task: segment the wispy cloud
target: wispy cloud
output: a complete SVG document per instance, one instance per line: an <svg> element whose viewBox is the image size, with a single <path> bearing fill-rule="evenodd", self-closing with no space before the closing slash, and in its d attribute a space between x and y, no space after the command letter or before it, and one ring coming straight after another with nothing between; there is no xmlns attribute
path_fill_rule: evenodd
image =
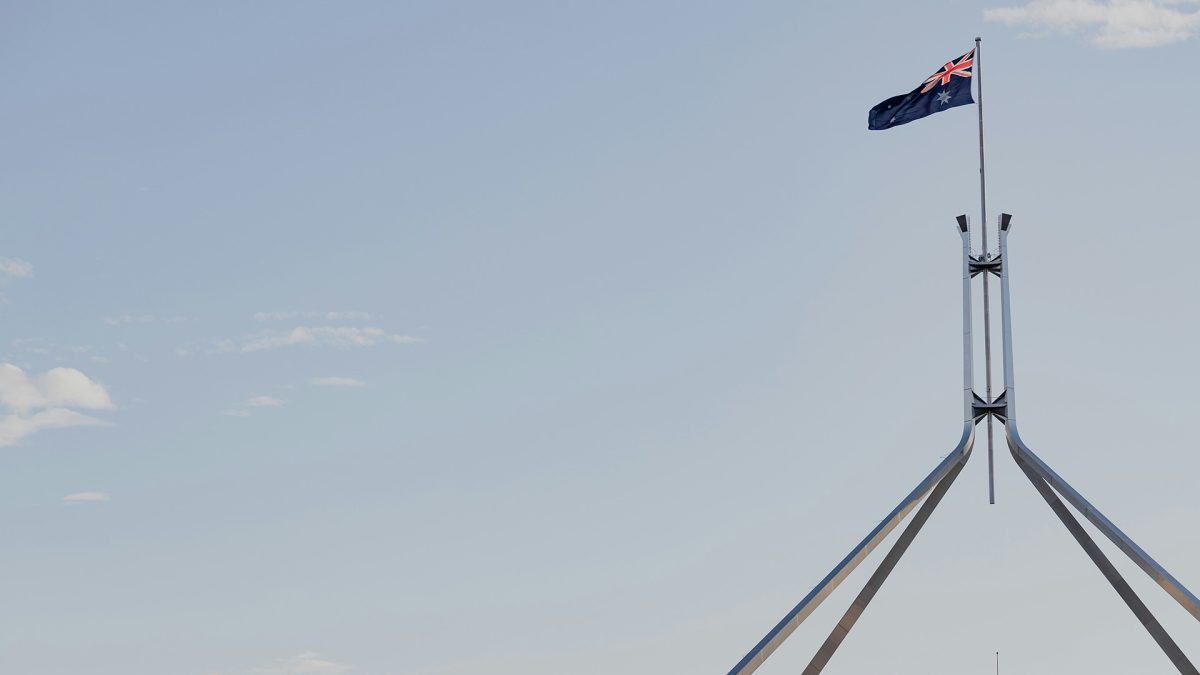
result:
<svg viewBox="0 0 1200 675"><path fill-rule="evenodd" d="M359 379L348 377L314 377L309 380L309 383L317 386L338 387L363 387L366 383Z"/></svg>
<svg viewBox="0 0 1200 675"><path fill-rule="evenodd" d="M294 346L328 346L344 348L355 347L366 347L384 344L405 344L421 342L420 338L407 335L389 333L383 329L374 327L336 326L298 326L289 330L272 330L262 331L238 338L218 340L213 345L211 351L218 353L248 353Z"/></svg>
<svg viewBox="0 0 1200 675"><path fill-rule="evenodd" d="M984 9L984 20L1025 27L1031 30L1025 36L1042 36L1056 34L1086 34L1094 45L1104 48L1140 48L1160 46L1186 40L1200 32L1200 11L1184 9L1184 5L1200 4L1197 0L1035 0L1019 6Z"/></svg>
<svg viewBox="0 0 1200 675"><path fill-rule="evenodd" d="M16 258L0 257L0 287L2 287L9 281L14 279L33 277L33 265L26 261ZM8 301L4 293L0 292L0 304L6 304Z"/></svg>
<svg viewBox="0 0 1200 675"><path fill-rule="evenodd" d="M251 413L249 409L256 408L276 408L283 407L286 403L286 401L273 397L264 395L255 395L247 398L229 409L225 410L222 414L234 417L249 417Z"/></svg>
<svg viewBox="0 0 1200 675"><path fill-rule="evenodd" d="M368 312L356 311L329 311L325 312L307 311L273 311L269 312L257 312L253 315L256 321L277 321L282 320L286 321L310 319L329 321L370 321L374 316Z"/></svg>
<svg viewBox="0 0 1200 675"><path fill-rule="evenodd" d="M224 675L342 675L350 672L354 669L347 665L335 662L314 651L309 651L291 657L279 659L269 665L234 671ZM222 673L213 673L210 675L223 675Z"/></svg>
<svg viewBox="0 0 1200 675"><path fill-rule="evenodd" d="M174 315L163 318L148 314L139 314L126 313L122 314L114 315L104 317L103 321L106 325L115 326L135 324L147 324L161 322L171 324L177 324L195 321L196 317L185 315Z"/></svg>
<svg viewBox="0 0 1200 675"><path fill-rule="evenodd" d="M86 491L69 494L63 497L62 501L67 504L78 504L102 502L106 502L110 501L110 496L108 493L96 491Z"/></svg>
<svg viewBox="0 0 1200 675"><path fill-rule="evenodd" d="M27 278L33 276L33 266L30 262L15 258L4 257L0 257L0 276L7 278Z"/></svg>
<svg viewBox="0 0 1200 675"><path fill-rule="evenodd" d="M11 341L11 346L15 349L30 354L41 356L53 356L59 361L63 361L69 358L78 358L78 355L90 353L93 349L90 345L64 345L51 341L35 338L16 338Z"/></svg>
<svg viewBox="0 0 1200 675"><path fill-rule="evenodd" d="M51 408L28 415L6 414L0 416L0 446L15 445L23 439L41 430L88 426L109 426L109 423L97 418L65 408Z"/></svg>
<svg viewBox="0 0 1200 675"><path fill-rule="evenodd" d="M16 365L5 363L0 366L0 446L13 445L39 430L83 426L105 426L107 422L75 410L108 410L114 407L106 389L75 368L54 368L37 377L31 377Z"/></svg>
<svg viewBox="0 0 1200 675"><path fill-rule="evenodd" d="M113 326L133 324L144 324L154 322L154 317L150 315L135 315L126 313L121 315L107 316L103 318L103 322L107 325Z"/></svg>

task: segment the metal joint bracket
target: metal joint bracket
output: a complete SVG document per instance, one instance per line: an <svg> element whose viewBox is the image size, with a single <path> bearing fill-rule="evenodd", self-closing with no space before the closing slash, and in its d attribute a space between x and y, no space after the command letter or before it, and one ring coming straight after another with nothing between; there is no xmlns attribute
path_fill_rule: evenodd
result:
<svg viewBox="0 0 1200 675"><path fill-rule="evenodd" d="M1003 423L1007 423L1007 411L1006 392L1002 392L998 397L989 403L978 395L973 392L973 400L974 398L973 411L974 419L977 423L986 416L991 415Z"/></svg>
<svg viewBox="0 0 1200 675"><path fill-rule="evenodd" d="M971 277L974 277L981 273L990 273L998 277L1000 276L1003 268L1001 256L989 257L982 256L971 256L968 264Z"/></svg>

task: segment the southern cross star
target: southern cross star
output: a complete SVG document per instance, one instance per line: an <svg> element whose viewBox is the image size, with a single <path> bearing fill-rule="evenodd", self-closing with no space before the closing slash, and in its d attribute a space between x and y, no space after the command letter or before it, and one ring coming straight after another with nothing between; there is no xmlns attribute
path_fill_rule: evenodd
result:
<svg viewBox="0 0 1200 675"><path fill-rule="evenodd" d="M951 96L948 92L942 91L936 95L937 101L943 105L947 104L950 100Z"/></svg>

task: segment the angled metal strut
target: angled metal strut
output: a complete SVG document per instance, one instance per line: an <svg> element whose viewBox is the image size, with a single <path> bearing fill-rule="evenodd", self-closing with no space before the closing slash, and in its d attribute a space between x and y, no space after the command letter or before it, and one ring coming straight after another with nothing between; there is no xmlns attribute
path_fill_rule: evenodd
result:
<svg viewBox="0 0 1200 675"><path fill-rule="evenodd" d="M1200 620L1200 603L1194 595L1043 461L1023 442L1018 429L1015 408L1015 388L1013 372L1011 314L1007 241L1011 224L1011 215L1002 214L1000 224L1001 293L1006 420L1005 425L1007 442L1014 459L1036 489L1179 671L1185 675L1200 675L1195 667L1062 502L1059 495L1073 506L1191 614Z"/></svg>
<svg viewBox="0 0 1200 675"><path fill-rule="evenodd" d="M1200 675L1194 666L1067 507L1069 503L1132 560L1196 619L1200 620L1200 600L1045 463L1021 439L1016 421L1007 240L1012 216L1003 213L1000 220L999 254L991 257L985 240L982 255L973 257L970 249L969 226L965 215L957 218L962 243L963 329L963 430L956 447L730 671L729 675L750 675L760 666L915 508L920 508L804 670L804 675L821 673L941 501L971 456L977 422L993 418L1003 424L1010 452L1027 478L1182 675ZM1004 390L993 401L979 397L973 390L972 277L1000 276L1003 344Z"/></svg>
<svg viewBox="0 0 1200 675"><path fill-rule="evenodd" d="M884 561L847 615L851 614L862 600L861 607L852 618L843 617L844 630L839 638L831 637L805 673L819 672L872 597L918 532L970 456L975 440L975 408L971 297L971 282L972 274L968 224L965 216L960 216L958 222L963 254L962 273L963 303L963 380L964 418L962 434L954 449L819 583L730 671L728 675L748 675L754 672L887 536L928 494L937 491L936 497L931 496ZM824 652L824 660L816 670L811 669Z"/></svg>
<svg viewBox="0 0 1200 675"><path fill-rule="evenodd" d="M820 674L848 634L914 539L964 467L967 458L964 456L939 483L923 504L849 608L803 671L803 675L815 675Z"/></svg>
<svg viewBox="0 0 1200 675"><path fill-rule="evenodd" d="M1186 675L1200 675L1194 666L1097 545L1045 481L1031 467L1014 452L1017 463L1035 488L1112 586L1175 666Z"/></svg>

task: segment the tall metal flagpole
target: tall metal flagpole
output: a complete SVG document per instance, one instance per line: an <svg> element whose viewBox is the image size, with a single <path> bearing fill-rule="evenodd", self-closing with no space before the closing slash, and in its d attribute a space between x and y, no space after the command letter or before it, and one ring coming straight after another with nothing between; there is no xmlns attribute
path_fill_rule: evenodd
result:
<svg viewBox="0 0 1200 675"><path fill-rule="evenodd" d="M825 668L960 472L975 446L977 421L988 416L989 448L989 501L994 504L994 456L992 444L993 416L1004 425L1007 444L1020 469L1182 675L1200 674L1065 504L1071 505L1198 620L1200 617L1200 600L1044 462L1022 441L1016 423L1008 240L1012 216L1002 213L998 221L998 242L995 255L988 251L982 87L978 84L982 255L972 254L968 217L962 214L956 218L962 247L964 419L963 433L955 449L815 587L730 671L728 675L751 675L768 658L914 509L918 511L806 668L805 675L817 675ZM974 277L983 273L983 284L987 401L974 391L972 284ZM991 341L988 275L999 275L1002 349L1003 388L998 399L992 399ZM941 76L962 75L968 61L964 56L957 64L948 64ZM976 38L972 75L978 79L981 38ZM996 675L1000 667L998 650L995 654Z"/></svg>
<svg viewBox="0 0 1200 675"><path fill-rule="evenodd" d="M982 84L980 55L981 47L981 37L975 37L974 72L977 81L978 99L977 105L978 113L979 148L980 165L981 215L982 261L990 260L987 226L985 169ZM990 309L989 294L989 274L986 270L983 274L983 309L985 368L985 394L989 405L993 400L991 353ZM987 447L989 504L995 504L993 431L993 415L987 415Z"/></svg>

